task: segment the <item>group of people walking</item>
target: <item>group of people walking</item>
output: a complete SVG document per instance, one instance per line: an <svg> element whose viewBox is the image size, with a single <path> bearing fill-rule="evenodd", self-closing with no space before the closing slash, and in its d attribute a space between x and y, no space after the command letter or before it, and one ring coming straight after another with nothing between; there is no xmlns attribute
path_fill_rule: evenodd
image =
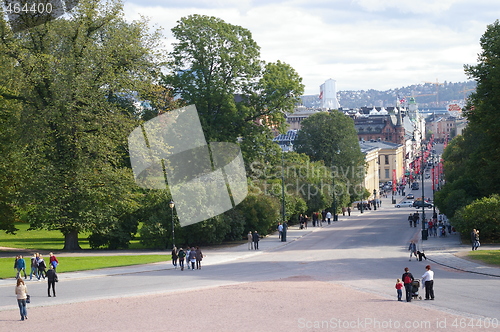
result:
<svg viewBox="0 0 500 332"><path fill-rule="evenodd" d="M30 282L33 278L33 275L37 280L46 279L47 277L47 266L43 257L40 253L34 253L30 260ZM26 266L26 262L22 254L15 257L14 268L17 272L16 279L21 277L23 273L25 280L27 279ZM51 252L49 255L49 269L52 268L55 272L59 262L55 255Z"/></svg>
<svg viewBox="0 0 500 332"><path fill-rule="evenodd" d="M49 253L50 257L48 269L41 254L35 253L30 260L31 266L30 277L30 281L32 280L33 274L40 282L42 277L48 281L48 287L47 289L48 297L56 297L55 287L55 283L58 282L58 277L56 271L59 261L53 253ZM26 262L22 255L18 255L15 259L14 267L17 271L16 278L15 295L16 293L17 302L20 310L21 320L23 321L28 318L27 313L27 305L30 301L30 297L28 293L28 289L22 277L22 271L24 274L24 279L27 280L26 267ZM52 295L50 294L52 289Z"/></svg>
<svg viewBox="0 0 500 332"><path fill-rule="evenodd" d="M197 269L201 269L201 263L204 256L199 246L193 247L187 247L186 251L182 248L178 249L174 246L171 253L172 263L175 269L177 269L177 263L183 272L185 265L186 260L187 269L191 269L193 270Z"/></svg>

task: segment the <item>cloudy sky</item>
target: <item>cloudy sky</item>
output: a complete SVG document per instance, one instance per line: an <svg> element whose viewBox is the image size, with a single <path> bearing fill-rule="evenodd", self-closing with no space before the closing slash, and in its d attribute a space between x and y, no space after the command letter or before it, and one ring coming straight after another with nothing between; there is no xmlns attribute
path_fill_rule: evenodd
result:
<svg viewBox="0 0 500 332"><path fill-rule="evenodd" d="M289 64L302 76L306 94L319 94L319 84L330 78L337 80L337 90L361 90L372 89L383 90L427 82L458 82L467 80L463 68L463 64L475 64L480 51L479 40L488 25L493 23L498 17L500 6L495 0L124 0L126 17L135 20L141 15L148 17L151 22L163 28L167 45L174 41L170 31L180 18L193 14L211 15L220 18L229 23L241 26L251 31L254 39L261 48L261 58L269 63L280 60Z"/></svg>

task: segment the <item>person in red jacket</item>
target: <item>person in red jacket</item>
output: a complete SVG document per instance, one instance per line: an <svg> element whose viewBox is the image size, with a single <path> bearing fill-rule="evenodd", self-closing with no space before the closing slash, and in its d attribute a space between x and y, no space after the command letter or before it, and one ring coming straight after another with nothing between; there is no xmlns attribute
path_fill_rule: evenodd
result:
<svg viewBox="0 0 500 332"><path fill-rule="evenodd" d="M55 271L59 263L58 260L55 255L51 252L50 254L49 252L50 260L50 264L53 268L54 270Z"/></svg>
<svg viewBox="0 0 500 332"><path fill-rule="evenodd" d="M406 300L407 302L411 302L412 296L412 283L414 279L413 275L409 272L409 268L407 267L405 267L404 271L406 272L403 274L401 279L403 280L406 294Z"/></svg>

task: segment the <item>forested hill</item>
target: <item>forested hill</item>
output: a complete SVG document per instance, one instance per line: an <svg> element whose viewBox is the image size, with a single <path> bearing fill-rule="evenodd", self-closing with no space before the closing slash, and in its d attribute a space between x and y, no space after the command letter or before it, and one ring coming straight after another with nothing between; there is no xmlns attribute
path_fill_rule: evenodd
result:
<svg viewBox="0 0 500 332"><path fill-rule="evenodd" d="M475 81L453 83L445 81L441 82L418 84L382 91L377 90L339 91L337 95L340 105L344 108L352 108L380 106L388 107L396 105L396 101L404 99L408 100L413 96L418 104L420 109L431 108L445 108L449 103L462 101L475 89L476 85ZM319 107L319 99L317 95L313 96L309 95L302 98L304 106L309 107Z"/></svg>

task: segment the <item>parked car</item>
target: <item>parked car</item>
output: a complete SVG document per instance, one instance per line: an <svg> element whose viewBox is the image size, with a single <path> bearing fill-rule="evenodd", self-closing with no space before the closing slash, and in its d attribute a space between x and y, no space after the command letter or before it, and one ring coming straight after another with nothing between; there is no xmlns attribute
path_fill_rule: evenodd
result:
<svg viewBox="0 0 500 332"><path fill-rule="evenodd" d="M404 202L397 203L395 206L396 208L405 207L413 207L414 201L402 201Z"/></svg>
<svg viewBox="0 0 500 332"><path fill-rule="evenodd" d="M408 199L413 200L415 198L413 193L409 193L406 197Z"/></svg>
<svg viewBox="0 0 500 332"><path fill-rule="evenodd" d="M422 204L425 208L432 208L433 206L433 204L420 200L416 200L418 201L414 201L413 206L413 207L418 208L422 208Z"/></svg>

